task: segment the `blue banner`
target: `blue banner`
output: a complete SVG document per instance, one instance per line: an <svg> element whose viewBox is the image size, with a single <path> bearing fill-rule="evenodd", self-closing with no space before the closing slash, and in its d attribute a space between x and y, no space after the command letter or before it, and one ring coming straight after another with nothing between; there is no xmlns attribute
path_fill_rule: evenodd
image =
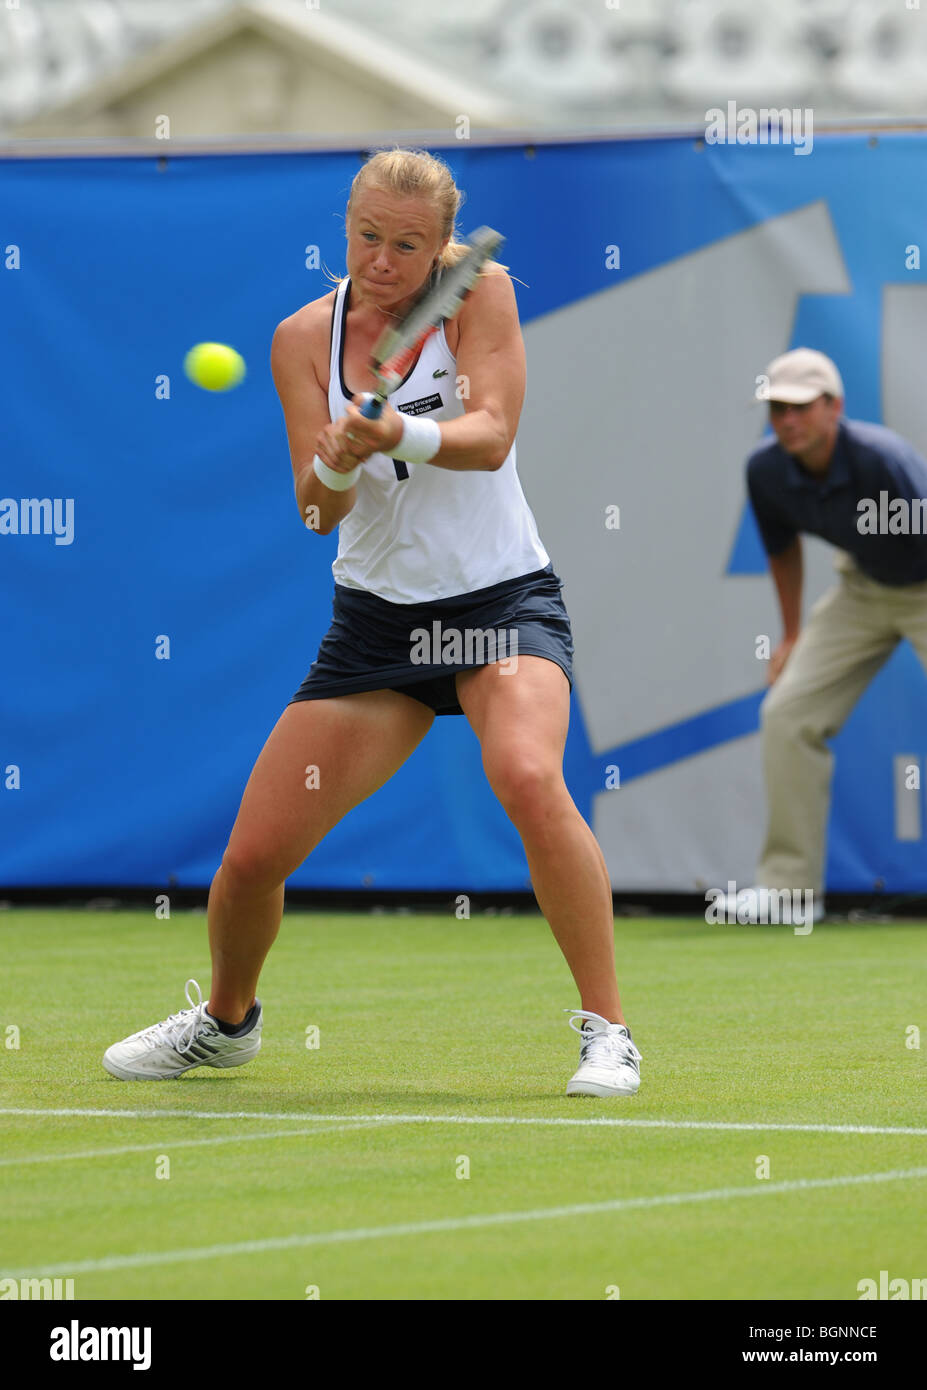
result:
<svg viewBox="0 0 927 1390"><path fill-rule="evenodd" d="M0 884L205 886L219 864L251 767L281 711L308 671L330 619L335 538L309 533L297 513L284 427L267 360L276 323L332 287L322 268L344 274L344 210L359 154L344 153L0 159L0 340L3 430L0 505L3 680L0 684ZM667 139L441 149L466 197L461 231L486 223L503 230L528 348L528 394L518 440L518 469L577 628L577 676L565 769L571 791L603 843L615 888L685 891L752 875L765 823L756 731L765 678L752 637L779 634L771 584L744 493L743 460L765 425L750 405L755 376L775 354L802 343L839 362L851 417L888 423L927 453L921 368L927 304L918 240L927 226L926 141L920 134L818 135L812 152ZM463 718L441 718L393 781L334 829L289 882L295 887L486 891L530 888L521 841L485 783L477 741ZM826 879L831 890L927 890L925 793L899 836L895 762L901 755L927 777L927 678L903 642L838 735ZM243 385L223 396L196 389L181 371L186 350L203 339L234 344L249 365ZM834 581L827 556L809 571L808 600ZM567 459L551 433L552 411L577 442ZM621 528L606 541L599 510L620 505Z"/></svg>

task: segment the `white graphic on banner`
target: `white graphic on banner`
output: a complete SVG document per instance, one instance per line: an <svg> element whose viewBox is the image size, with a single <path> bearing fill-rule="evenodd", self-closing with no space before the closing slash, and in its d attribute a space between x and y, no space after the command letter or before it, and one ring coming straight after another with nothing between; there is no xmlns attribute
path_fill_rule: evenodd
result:
<svg viewBox="0 0 927 1390"><path fill-rule="evenodd" d="M592 751L605 751L758 691L767 677L756 656L758 633L779 634L779 619L770 577L726 573L745 504L744 462L766 426L765 409L754 402L755 379L769 361L790 346L800 295L845 295L852 291L827 206L817 202L710 245L527 325L528 403L518 433L526 492L563 585L576 636L576 686ZM594 823L616 887L687 891L732 877L750 883L766 818L755 735L661 769L596 797ZM831 548L806 540L805 609L834 580ZM603 524L608 506L620 508L620 529ZM558 467L530 468L534 456L560 461Z"/></svg>

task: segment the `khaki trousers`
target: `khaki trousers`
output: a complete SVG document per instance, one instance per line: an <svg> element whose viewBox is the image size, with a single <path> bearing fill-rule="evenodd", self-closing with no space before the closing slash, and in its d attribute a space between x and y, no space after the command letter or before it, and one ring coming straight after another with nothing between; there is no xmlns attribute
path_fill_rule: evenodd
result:
<svg viewBox="0 0 927 1390"><path fill-rule="evenodd" d="M815 604L784 669L761 705L762 746L768 805L768 830L755 882L771 888L822 891L833 755L824 742L837 734L863 692L903 637L909 639L927 670L927 582L900 587L884 586L863 575L850 556L840 552L835 566L841 576L839 584Z"/></svg>

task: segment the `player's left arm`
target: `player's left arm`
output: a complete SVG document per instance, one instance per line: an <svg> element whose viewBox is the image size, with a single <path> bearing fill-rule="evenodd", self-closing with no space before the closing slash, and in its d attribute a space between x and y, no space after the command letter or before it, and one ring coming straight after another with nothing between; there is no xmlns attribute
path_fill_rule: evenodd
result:
<svg viewBox="0 0 927 1390"><path fill-rule="evenodd" d="M495 471L503 465L514 440L525 395L526 361L513 284L508 274L500 267L492 264L477 281L458 312L457 386L465 412L455 420L440 422L441 446L429 464L453 470Z"/></svg>
<svg viewBox="0 0 927 1390"><path fill-rule="evenodd" d="M457 383L465 413L456 420L441 421L441 448L430 462L440 468L474 468L492 473L505 462L517 430L525 393L525 352L514 289L509 276L499 265L491 264L461 304L457 320L460 326L460 340L457 349Z"/></svg>

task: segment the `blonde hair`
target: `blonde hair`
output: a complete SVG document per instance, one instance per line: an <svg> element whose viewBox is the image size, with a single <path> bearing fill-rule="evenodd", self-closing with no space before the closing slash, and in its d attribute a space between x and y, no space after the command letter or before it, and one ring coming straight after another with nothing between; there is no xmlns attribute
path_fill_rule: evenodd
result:
<svg viewBox="0 0 927 1390"><path fill-rule="evenodd" d="M375 153L368 158L353 180L346 209L346 222L350 216L356 195L372 187L397 197L416 197L430 203L437 215L441 239L450 238L438 255L437 265L443 268L453 266L469 249L467 243L457 239L456 218L465 196L457 188L450 170L442 160L425 151L395 147ZM336 276L326 269L326 274L337 285L341 284L348 276Z"/></svg>

